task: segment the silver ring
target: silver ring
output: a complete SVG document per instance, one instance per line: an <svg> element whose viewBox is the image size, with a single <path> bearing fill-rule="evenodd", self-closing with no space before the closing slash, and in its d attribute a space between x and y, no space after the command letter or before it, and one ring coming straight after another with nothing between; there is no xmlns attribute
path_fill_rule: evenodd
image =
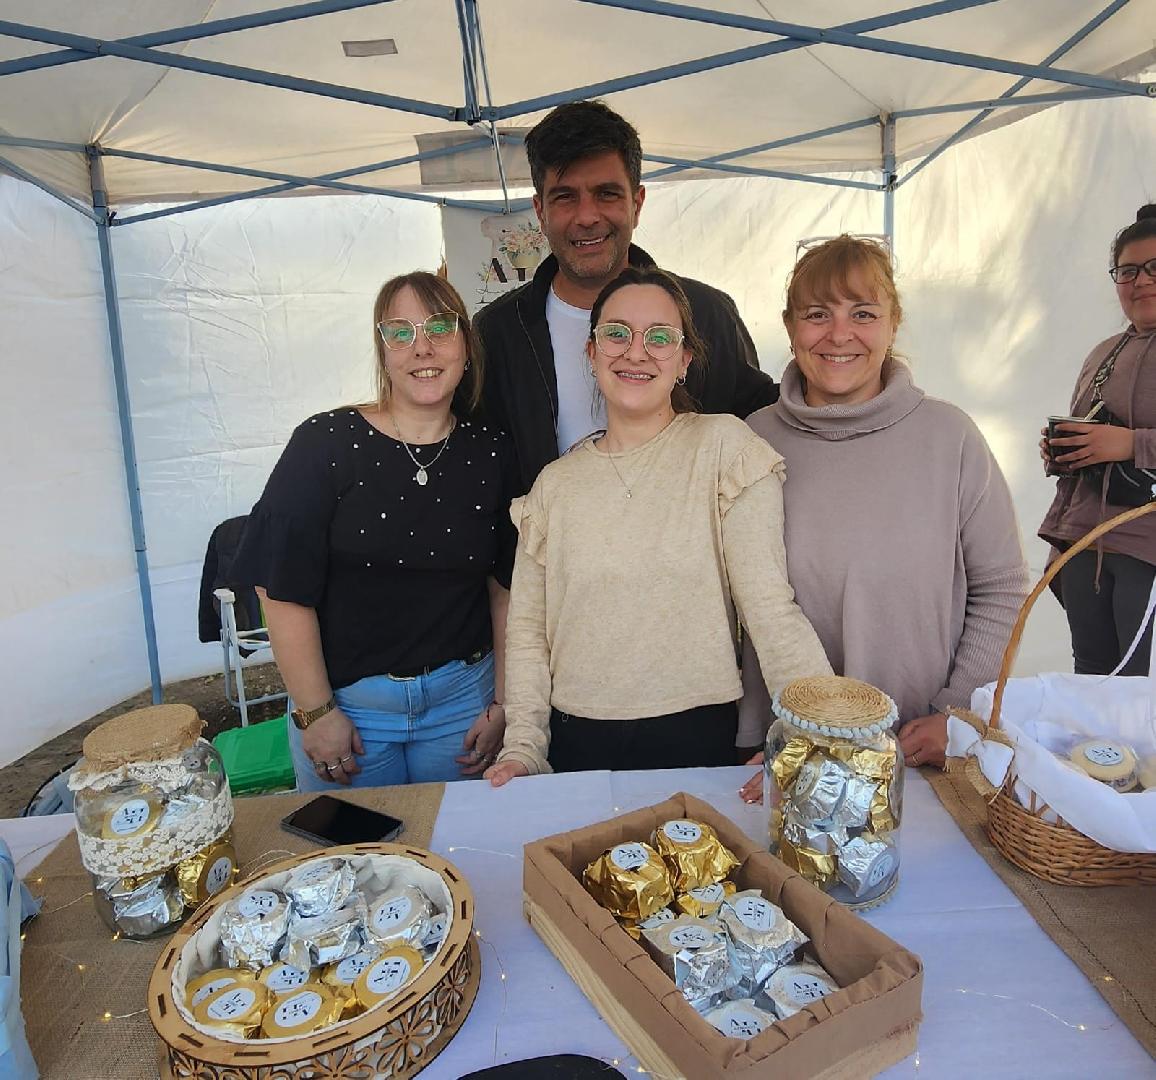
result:
<svg viewBox="0 0 1156 1080"><path fill-rule="evenodd" d="M340 758L338 764L343 765L347 762L353 760L353 754Z"/></svg>
<svg viewBox="0 0 1156 1080"><path fill-rule="evenodd" d="M341 767L342 762L340 760L334 763L330 763L326 762L325 765L326 770L331 772L333 770Z"/></svg>
<svg viewBox="0 0 1156 1080"><path fill-rule="evenodd" d="M472 757L475 761L481 759L483 756L480 751L476 747L471 751Z"/></svg>

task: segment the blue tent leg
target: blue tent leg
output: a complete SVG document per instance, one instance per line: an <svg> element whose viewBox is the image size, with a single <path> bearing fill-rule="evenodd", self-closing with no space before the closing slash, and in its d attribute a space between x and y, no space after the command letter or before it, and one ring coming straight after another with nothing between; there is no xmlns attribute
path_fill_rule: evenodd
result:
<svg viewBox="0 0 1156 1080"><path fill-rule="evenodd" d="M155 621L147 556L138 471L124 358L123 340L110 236L110 218L101 157L98 150L90 148L88 154L92 192L105 296L111 355L119 419L123 457L150 674L153 704L160 704L163 699Z"/></svg>

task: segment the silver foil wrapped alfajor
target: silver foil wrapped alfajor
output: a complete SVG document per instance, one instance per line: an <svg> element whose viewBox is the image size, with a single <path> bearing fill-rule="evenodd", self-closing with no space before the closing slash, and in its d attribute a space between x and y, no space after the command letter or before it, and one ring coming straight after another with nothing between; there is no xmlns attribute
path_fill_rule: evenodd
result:
<svg viewBox="0 0 1156 1080"><path fill-rule="evenodd" d="M809 960L799 963L785 965L772 973L763 985L762 994L773 1006L779 1018L786 1019L821 998L837 990L839 986L825 969Z"/></svg>
<svg viewBox="0 0 1156 1080"><path fill-rule="evenodd" d="M800 818L817 825L833 823L837 811L845 796L847 782L853 772L840 761L816 753L806 760L798 772L790 802Z"/></svg>
<svg viewBox="0 0 1156 1080"><path fill-rule="evenodd" d="M185 912L185 903L172 870L157 875L133 878L104 878L97 881L94 896L98 907L104 907L106 917L124 938L146 938L171 928L183 919Z"/></svg>
<svg viewBox="0 0 1156 1080"><path fill-rule="evenodd" d="M899 862L894 845L889 841L866 833L852 839L839 849L837 873L840 879L857 898L883 888L898 871Z"/></svg>
<svg viewBox="0 0 1156 1080"><path fill-rule="evenodd" d="M747 890L727 899L720 909L719 920L727 932L732 962L740 979L753 991L777 968L790 961L798 948L809 940L778 906L761 896L757 890Z"/></svg>
<svg viewBox="0 0 1156 1080"><path fill-rule="evenodd" d="M290 917L290 906L284 894L277 889L251 889L240 897L228 903L222 913L219 928L222 966L230 968L246 968L255 972L272 965L284 940Z"/></svg>
<svg viewBox="0 0 1156 1080"><path fill-rule="evenodd" d="M348 860L341 858L328 858L309 862L294 871L284 886L284 891L289 899L295 916L306 918L316 917L341 908L355 889L355 874Z"/></svg>
<svg viewBox="0 0 1156 1080"><path fill-rule="evenodd" d="M818 852L823 855L835 855L839 847L847 842L848 834L845 827L830 825L819 827L812 822L801 818L793 805L789 805L783 820L782 838L796 848L803 848Z"/></svg>
<svg viewBox="0 0 1156 1080"><path fill-rule="evenodd" d="M367 917L366 904L362 893L353 893L343 908L313 917L290 919L285 942L280 951L280 960L307 969L323 965L336 963L362 950L367 941L366 921Z"/></svg>
<svg viewBox="0 0 1156 1080"><path fill-rule="evenodd" d="M750 998L743 998L729 1001L707 1012L704 1018L725 1036L745 1040L753 1038L775 1022L777 1016L761 1008Z"/></svg>
<svg viewBox="0 0 1156 1080"><path fill-rule="evenodd" d="M836 809L832 819L834 824L845 830L865 827L868 823L871 805L879 785L878 782L866 776L852 773L846 783L844 798Z"/></svg>
<svg viewBox="0 0 1156 1080"><path fill-rule="evenodd" d="M671 978L693 1007L701 1011L713 1005L738 979L732 970L725 938L716 927L697 917L682 916L642 932L643 941L656 962Z"/></svg>
<svg viewBox="0 0 1156 1080"><path fill-rule="evenodd" d="M422 890L413 885L403 885L386 893L373 902L369 910L368 921L368 932L380 943L389 945L406 944L421 949L436 913L433 904Z"/></svg>

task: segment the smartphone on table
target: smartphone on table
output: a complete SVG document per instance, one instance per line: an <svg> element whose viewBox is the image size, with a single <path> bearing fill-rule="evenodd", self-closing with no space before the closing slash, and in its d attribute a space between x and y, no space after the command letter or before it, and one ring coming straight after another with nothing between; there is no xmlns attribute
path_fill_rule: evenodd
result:
<svg viewBox="0 0 1156 1080"><path fill-rule="evenodd" d="M338 846L361 843L392 841L402 833L405 825L401 819L326 794L319 796L282 819L282 827L288 831L327 846Z"/></svg>

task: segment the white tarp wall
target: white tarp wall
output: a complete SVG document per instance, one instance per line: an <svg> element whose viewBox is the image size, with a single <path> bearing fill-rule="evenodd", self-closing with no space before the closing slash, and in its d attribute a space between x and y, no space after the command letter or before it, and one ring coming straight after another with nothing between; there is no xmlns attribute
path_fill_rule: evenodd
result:
<svg viewBox="0 0 1156 1080"><path fill-rule="evenodd" d="M248 511L292 427L312 411L365 396L371 385L370 309L375 289L391 274L440 262L438 212L416 204L353 195L231 205L113 231L164 679L169 681L215 670L220 649L196 641L196 594L207 535L221 519ZM899 191L896 200L896 241L907 322L899 340L924 388L969 410L989 436L1012 485L1033 570L1041 570L1047 549L1032 536L1052 493L1034 449L1044 414L1065 410L1075 373L1090 346L1123 325L1106 267L1110 237L1156 189L1156 109L1146 100L1116 100L1064 106L956 147ZM148 684L93 225L26 185L0 178L0 482L7 502L0 579L0 649L8 708L0 729L0 762L6 762ZM882 198L872 193L769 180L725 179L651 188L636 239L663 264L728 290L740 306L767 369L778 375L787 360L781 318L783 284L800 237L881 230ZM1061 612L1050 603L1034 616L1022 654L1021 670L1062 669L1070 663Z"/></svg>

